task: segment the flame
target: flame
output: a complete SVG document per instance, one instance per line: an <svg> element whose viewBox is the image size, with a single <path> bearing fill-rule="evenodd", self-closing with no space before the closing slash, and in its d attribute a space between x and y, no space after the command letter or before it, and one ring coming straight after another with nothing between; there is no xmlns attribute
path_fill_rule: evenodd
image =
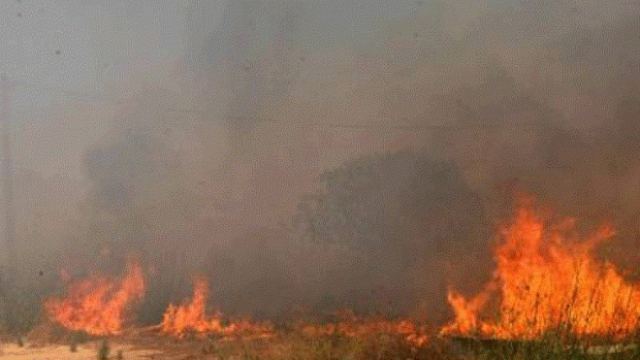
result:
<svg viewBox="0 0 640 360"><path fill-rule="evenodd" d="M145 288L143 274L141 268L138 264L132 262L127 265L127 271L124 279L118 280L97 276L74 283L70 285L65 298L50 298L43 304L50 319L68 329L76 331L83 331L89 334L101 336L119 334L123 328L126 311L129 305L143 297Z"/></svg>
<svg viewBox="0 0 640 360"><path fill-rule="evenodd" d="M478 295L468 299L453 290L449 292L448 299L456 318L441 330L441 334L477 335L505 339L535 339L552 332L583 337L598 337L605 336L619 339L629 335L638 328L640 316L640 284L627 282L611 262L598 260L593 253L596 247L613 236L615 231L608 225L582 240L576 235L574 219L567 219L555 224L545 221L535 208L533 198L525 197L519 200L512 222L500 227L500 241L494 252L495 261L497 266L492 279Z"/></svg>
<svg viewBox="0 0 640 360"><path fill-rule="evenodd" d="M347 311L339 314L343 320L333 323L318 325L304 325L301 332L311 337L323 336L340 335L353 338L364 338L379 334L398 335L408 343L417 347L424 346L428 341L425 328L418 326L412 321L405 319L393 321L384 319L364 319L356 316L351 312Z"/></svg>
<svg viewBox="0 0 640 360"><path fill-rule="evenodd" d="M212 315L206 315L206 305L209 292L208 283L203 279L199 278L194 281L193 295L190 301L186 301L181 305L170 304L164 313L161 328L162 332L173 336L182 337L189 333L213 333L225 336L241 334L256 334L259 336L269 336L273 330L269 324L257 324L247 321L239 321L226 324L223 320L222 316L219 312Z"/></svg>

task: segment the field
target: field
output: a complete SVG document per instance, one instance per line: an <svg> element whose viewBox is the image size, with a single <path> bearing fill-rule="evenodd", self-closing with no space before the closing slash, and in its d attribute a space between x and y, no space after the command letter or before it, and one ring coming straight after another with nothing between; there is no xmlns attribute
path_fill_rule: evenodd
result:
<svg viewBox="0 0 640 360"><path fill-rule="evenodd" d="M192 296L167 306L161 321L145 327L126 321L145 294L145 272L140 264L131 261L122 277L114 278L95 276L69 283L67 291L60 297L48 297L43 306L48 319L34 325L20 340L5 338L0 359L259 359L311 360L428 359L440 360L498 359L640 359L640 348L636 347L640 325L640 283L626 279L613 264L599 259L591 251L595 246L611 237L614 232L606 226L584 239L575 239L570 222L560 227L547 224L534 208L530 199L523 199L513 218L500 231L502 240L495 249L496 271L492 280L478 293L472 296L464 296L451 289L448 299L454 317L446 324L425 324L410 318L386 318L382 315L359 315L347 310L337 312L333 318L311 323L301 319L283 323L259 322L248 319L233 319L208 308L209 285L205 278L194 278Z"/></svg>
<svg viewBox="0 0 640 360"><path fill-rule="evenodd" d="M420 346L407 342L404 337L387 333L380 333L357 337L338 334L319 336L281 329L268 338L251 338L235 337L231 338L190 336L180 339L149 333L132 333L106 338L87 337L64 334L66 338L44 342L32 335L19 342L4 340L1 350L0 359L12 360L79 359L183 359L241 359L330 360L349 359L353 360L384 359L406 360L411 359L459 360L484 359L640 359L640 350L633 344L608 345L604 344L587 346L586 343L561 344L550 337L546 340L523 342L487 340L479 340L468 338L445 338L437 337Z"/></svg>

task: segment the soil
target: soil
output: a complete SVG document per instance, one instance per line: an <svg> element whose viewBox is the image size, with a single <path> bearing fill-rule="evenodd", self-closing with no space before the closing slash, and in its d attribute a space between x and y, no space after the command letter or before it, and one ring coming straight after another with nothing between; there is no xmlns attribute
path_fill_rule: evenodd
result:
<svg viewBox="0 0 640 360"><path fill-rule="evenodd" d="M71 351L70 346L54 345L37 346L32 344L27 344L20 346L14 343L3 343L0 347L0 359L5 360L85 360L89 359L93 360L97 359L97 355L101 342L97 341L83 344L77 346L75 351ZM110 354L109 359L118 359L118 352L122 352L122 358L127 360L172 359L172 357L164 356L161 351L153 349L147 349L123 343L113 343L109 345L110 349Z"/></svg>

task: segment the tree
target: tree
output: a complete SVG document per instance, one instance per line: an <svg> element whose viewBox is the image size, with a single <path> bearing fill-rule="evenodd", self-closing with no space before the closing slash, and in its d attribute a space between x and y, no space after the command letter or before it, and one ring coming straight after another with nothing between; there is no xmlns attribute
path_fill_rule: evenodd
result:
<svg viewBox="0 0 640 360"><path fill-rule="evenodd" d="M400 153L370 156L351 161L336 169L325 172L320 179L324 189L301 203L294 223L305 240L344 248L349 258L340 269L325 269L325 284L332 294L327 306L347 306L366 311L390 310L400 312L415 310L416 303L426 307L430 311L443 309L449 276L463 259L475 258L486 249L485 237L478 235L486 228L480 198L468 187L458 169L452 163L434 160L424 155L408 152Z"/></svg>

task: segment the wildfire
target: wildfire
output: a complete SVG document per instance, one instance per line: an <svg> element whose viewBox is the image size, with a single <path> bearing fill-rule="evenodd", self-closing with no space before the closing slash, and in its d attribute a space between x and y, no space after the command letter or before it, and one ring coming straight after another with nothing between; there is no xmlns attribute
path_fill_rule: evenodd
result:
<svg viewBox="0 0 640 360"><path fill-rule="evenodd" d="M358 338L364 338L379 334L386 334L399 336L412 345L419 347L424 345L428 342L428 337L424 328L416 325L415 323L409 320L400 320L394 321L382 319L362 319L357 317L350 312L345 312L340 314L343 319L339 322L320 325L306 325L302 327L302 332L307 335L312 337L321 336L330 336L336 334L349 337Z"/></svg>
<svg viewBox="0 0 640 360"><path fill-rule="evenodd" d="M611 262L598 260L593 253L596 247L613 236L614 232L610 226L604 226L590 236L580 239L575 230L575 220L569 219L554 224L544 219L535 209L533 199L524 197L519 202L512 221L499 229L500 241L494 252L496 267L493 278L480 293L471 298L466 298L454 291L449 291L448 300L455 314L455 320L442 330L442 334L477 335L505 339L535 339L551 331L583 337L607 336L619 339L629 335L638 328L640 316L640 284L627 282Z"/></svg>
<svg viewBox="0 0 640 360"><path fill-rule="evenodd" d="M126 311L132 303L139 300L143 297L145 288L142 270L138 264L132 262L127 265L127 271L125 277L119 280L97 276L70 284L65 298L50 298L45 303L45 309L50 319L68 329L76 331L83 331L92 335L112 335L120 333L124 324Z"/></svg>
<svg viewBox="0 0 640 360"><path fill-rule="evenodd" d="M206 306L209 290L207 282L203 279L196 279L194 282L193 295L191 301L186 301L181 305L170 304L163 316L163 320L161 324L161 329L164 333L178 337L182 337L191 332L200 334L211 333L227 336L239 334L249 334L261 336L269 336L273 330L269 324L257 324L247 321L239 321L226 324L223 320L222 316L219 312L208 316L206 313Z"/></svg>

